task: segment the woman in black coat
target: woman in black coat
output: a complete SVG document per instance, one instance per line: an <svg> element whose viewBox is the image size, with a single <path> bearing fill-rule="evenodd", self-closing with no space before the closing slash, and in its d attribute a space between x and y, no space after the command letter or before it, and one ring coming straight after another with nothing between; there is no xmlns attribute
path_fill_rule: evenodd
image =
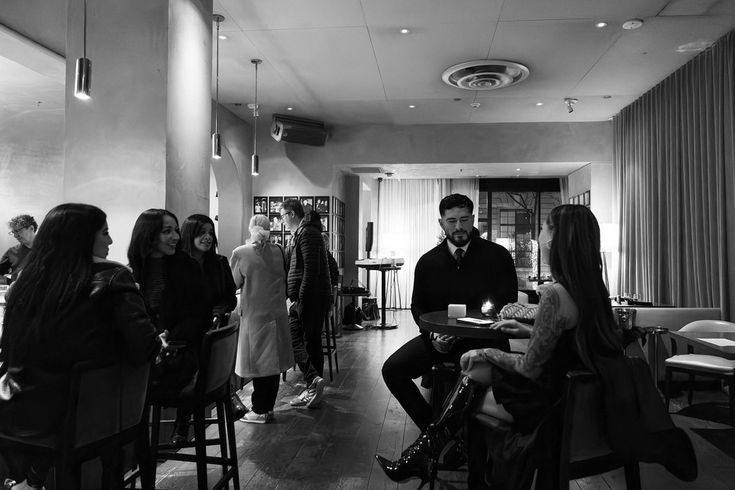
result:
<svg viewBox="0 0 735 490"><path fill-rule="evenodd" d="M180 234L177 217L165 209L150 209L143 212L136 221L128 251L129 262L144 298L147 310L159 333L163 335L168 343L176 346L176 362L163 362L156 364L152 373L151 388L155 396L168 397L175 396L192 382L198 369L198 359L203 337L210 324L208 298L203 289L202 271L198 263L187 254L180 250ZM174 442L182 442L187 438L190 413L180 409L177 414L177 420Z"/></svg>
<svg viewBox="0 0 735 490"><path fill-rule="evenodd" d="M111 240L108 230L105 213L94 205L68 203L60 205L50 211L41 225L23 272L8 292L2 337L0 341L0 433L23 437L56 433L63 420L70 374L74 364L89 360L122 361L140 364L151 361L160 350L161 342L146 312L143 299L128 268L118 263L105 260ZM0 474L0 482L7 478L18 482L18 488L42 487L50 462L38 456L14 452L2 455L10 471L5 475ZM9 488L13 488L13 482L5 482Z"/></svg>

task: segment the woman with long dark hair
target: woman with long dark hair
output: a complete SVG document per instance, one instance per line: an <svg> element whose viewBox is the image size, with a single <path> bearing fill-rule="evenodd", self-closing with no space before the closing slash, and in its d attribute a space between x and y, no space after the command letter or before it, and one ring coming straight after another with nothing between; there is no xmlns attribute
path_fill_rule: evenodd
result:
<svg viewBox="0 0 735 490"><path fill-rule="evenodd" d="M510 353L491 348L467 351L460 360L463 375L445 402L442 414L395 462L376 455L378 462L389 477L396 481L418 476L424 481L429 479L432 464L464 424L464 418L477 395L488 390L486 400L499 405L498 413L510 413L515 428L523 434L532 433L549 413L552 406L561 398L564 379L569 370L583 366L594 372L598 371L596 365L599 359L623 356L619 330L614 320L608 293L602 278L601 269L599 225L589 209L579 205L561 205L552 210L538 239L542 258L549 263L554 281L543 289L535 323L530 332L515 320L500 320L493 327L509 334L531 333L526 354Z"/></svg>
<svg viewBox="0 0 735 490"><path fill-rule="evenodd" d="M161 343L147 314L142 297L128 268L118 263L106 260L111 239L104 212L93 205L69 203L57 206L47 214L40 227L24 269L9 291L0 346L0 431L8 435L35 436L55 433L64 418L69 377L74 364L88 360L125 360L137 364L148 362L159 352ZM8 488L41 488L50 462L15 451L4 455L11 472L5 477L22 483L13 487L11 482L6 482Z"/></svg>
<svg viewBox="0 0 735 490"><path fill-rule="evenodd" d="M213 222L207 215L195 214L190 216L182 223L181 232L181 249L197 261L202 268L204 292L207 297L208 308L221 326L225 326L229 317L237 302L236 289L227 258L217 253L218 243Z"/></svg>
<svg viewBox="0 0 735 490"><path fill-rule="evenodd" d="M194 380L194 376L198 369L198 357L203 337L211 322L209 317L207 296L204 291L201 267L196 261L180 249L180 234L177 217L165 209L148 209L139 216L134 226L128 252L128 259L143 296L147 310L158 332L164 335L170 350L175 350L174 361L158 363L153 369L151 386L155 393L165 396L174 396ZM190 413L180 409L177 414L177 421L172 442L183 442L188 435Z"/></svg>

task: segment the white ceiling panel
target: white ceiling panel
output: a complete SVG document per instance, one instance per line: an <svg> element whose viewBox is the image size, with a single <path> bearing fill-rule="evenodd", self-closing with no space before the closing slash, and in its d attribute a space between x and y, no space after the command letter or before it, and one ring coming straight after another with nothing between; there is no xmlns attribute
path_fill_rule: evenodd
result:
<svg viewBox="0 0 735 490"><path fill-rule="evenodd" d="M364 25L364 19L360 0L282 0L274 1L252 0L248 1L238 0L215 0L213 9L216 13L219 7L230 15L233 21L243 30L270 30L356 26Z"/></svg>
<svg viewBox="0 0 735 490"><path fill-rule="evenodd" d="M552 94L570 94L578 82L595 64L605 53L618 35L618 31L611 29L597 29L590 22L575 20L543 21L500 22L493 43L490 54L490 58L507 59L526 65L530 71L529 77L519 84L502 90L503 94L509 97L530 96L548 96ZM490 91L486 91L487 96L498 95Z"/></svg>
<svg viewBox="0 0 735 490"><path fill-rule="evenodd" d="M448 98L465 95L462 90L447 86L441 79L442 71L455 64L474 59L484 59L487 55L496 23L473 23L454 23L438 24L427 26L408 35L400 35L394 30L382 29L370 30L386 93L389 98L416 98L433 97Z"/></svg>
<svg viewBox="0 0 735 490"><path fill-rule="evenodd" d="M418 164L392 164L383 166L383 170L393 173L390 179L408 179L435 178L470 178L474 177L487 178L506 178L510 177L525 178L552 178L565 176L588 164L589 162L533 162L529 163L498 163L486 164L464 163Z"/></svg>
<svg viewBox="0 0 735 490"><path fill-rule="evenodd" d="M495 23L500 13L501 0L363 0L363 7L367 23L373 26L382 27L405 27L412 30L440 23L475 22Z"/></svg>
<svg viewBox="0 0 735 490"><path fill-rule="evenodd" d="M647 17L657 15L671 0L512 0L503 2L500 20L504 21L513 20L537 20L580 19L605 20L609 21L629 19L635 17Z"/></svg>
<svg viewBox="0 0 735 490"><path fill-rule="evenodd" d="M471 122L471 114L472 110L469 105L470 99L464 99L459 101L455 101L451 99L407 99L403 100L391 100L391 111L394 123L402 125L425 124L430 121L433 124L451 124L454 122L463 122L467 123ZM409 105L414 105L414 108L410 108Z"/></svg>
<svg viewBox="0 0 735 490"><path fill-rule="evenodd" d="M615 94L641 95L665 78L698 54L694 52L680 53L675 51L677 47L691 42L702 41L714 41L731 29L735 23L735 17L729 16L705 17L672 17L648 19L643 27L634 31L628 31L619 37L609 51L581 81L575 90L581 93L598 94L610 93Z"/></svg>

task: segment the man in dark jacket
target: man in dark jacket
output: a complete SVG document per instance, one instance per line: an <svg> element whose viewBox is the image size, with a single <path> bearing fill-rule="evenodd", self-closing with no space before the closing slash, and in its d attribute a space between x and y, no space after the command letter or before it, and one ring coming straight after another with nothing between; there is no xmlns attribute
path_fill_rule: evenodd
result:
<svg viewBox="0 0 735 490"><path fill-rule="evenodd" d="M304 218L305 214L302 204L296 199L288 199L283 202L280 213L286 227L293 234L287 255L288 264L287 287L287 294L291 304L289 308L289 321L296 360L304 376L307 387L298 397L291 401L292 406L305 406L316 409L322 398L326 382L323 378L323 358L321 336L323 326L331 300L331 288L327 252L322 239L320 226ZM301 348L302 343L305 348L305 356Z"/></svg>
<svg viewBox="0 0 735 490"><path fill-rule="evenodd" d="M19 244L8 249L0 259L0 284L10 284L16 279L21 270L32 247L35 236L38 226L34 218L26 213L12 218L8 223L10 230L9 234L13 236L19 243ZM3 277L10 272L10 278Z"/></svg>
<svg viewBox="0 0 735 490"><path fill-rule="evenodd" d="M439 206L440 217L439 222L447 238L419 259L415 271L411 310L417 325L421 314L434 311L446 310L449 304L465 304L468 310L472 309L479 310L483 302L490 300L498 312L505 304L515 302L517 298L517 279L514 263L510 254L504 247L481 238L473 232L474 217L472 201L465 195L453 194L442 199ZM441 335L436 336L420 329L420 334L402 346L385 361L382 370L383 378L388 388L418 427L424 431L432 421L432 409L412 380L430 372L434 364L444 362L458 362L461 355L471 349L492 347L509 350L508 340L499 342L475 339L463 339Z"/></svg>

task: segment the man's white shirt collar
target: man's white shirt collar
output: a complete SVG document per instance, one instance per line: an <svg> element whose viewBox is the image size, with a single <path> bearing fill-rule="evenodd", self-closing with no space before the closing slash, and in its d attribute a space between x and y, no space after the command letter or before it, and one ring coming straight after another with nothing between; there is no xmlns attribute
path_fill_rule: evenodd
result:
<svg viewBox="0 0 735 490"><path fill-rule="evenodd" d="M470 241L465 245L461 247L458 247L452 243L452 242L447 239L447 244L451 255L454 256L454 254L457 248L459 248L463 249L465 255L467 252L467 250L469 246Z"/></svg>

